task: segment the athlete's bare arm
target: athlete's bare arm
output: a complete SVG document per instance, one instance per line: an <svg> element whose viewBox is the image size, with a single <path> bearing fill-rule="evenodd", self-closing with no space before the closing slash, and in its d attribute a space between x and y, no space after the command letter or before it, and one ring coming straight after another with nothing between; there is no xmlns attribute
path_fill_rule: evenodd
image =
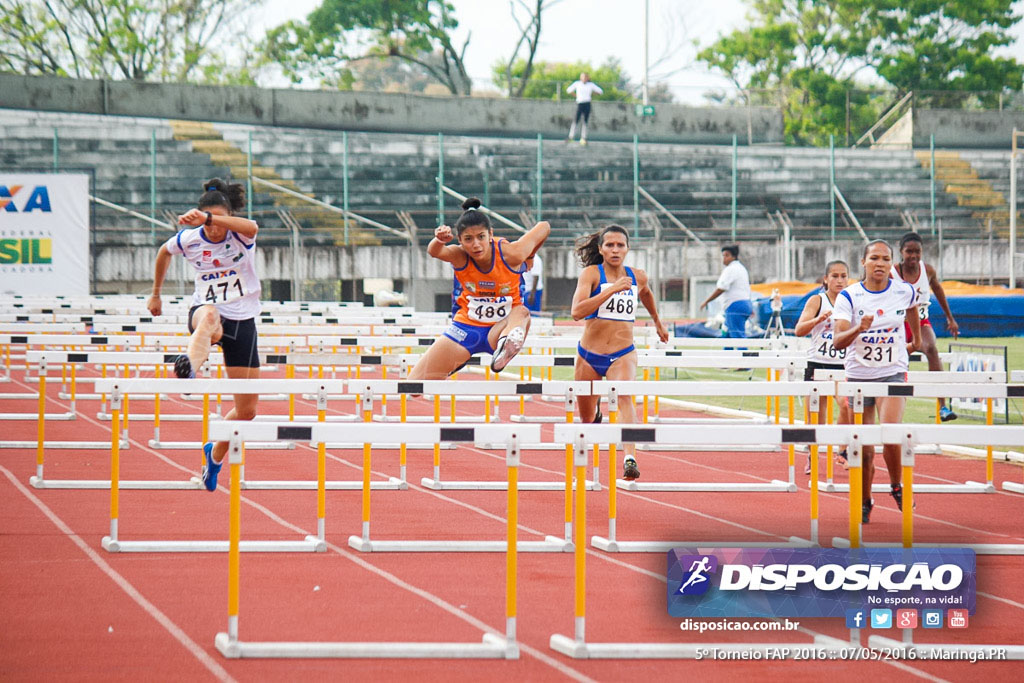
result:
<svg viewBox="0 0 1024 683"><path fill-rule="evenodd" d="M653 292L649 286L649 279L645 271L633 269L634 274L637 280L638 288L638 298L650 314L660 340L667 343L669 337L667 329L661 320L657 310L656 300Z"/></svg>
<svg viewBox="0 0 1024 683"><path fill-rule="evenodd" d="M600 279L597 266L587 266L579 277L577 288L574 294L571 310L571 315L574 320L581 320L595 311L617 292L629 290L632 286L632 280L627 276L620 277L614 284L591 297L591 292L597 288Z"/></svg>
<svg viewBox="0 0 1024 683"><path fill-rule="evenodd" d="M435 229L435 236L428 245L427 250L428 255L439 260L450 263L461 268L466 264L468 257L466 253L461 246L447 244L453 240L453 234L451 228L445 224Z"/></svg>
<svg viewBox="0 0 1024 683"><path fill-rule="evenodd" d="M819 316L821 305L821 300L820 296L813 296L807 301L799 319L794 329L794 335L798 337L804 336L810 333L814 326L826 319L832 314L828 312Z"/></svg>
<svg viewBox="0 0 1024 683"><path fill-rule="evenodd" d="M959 328L952 314L949 307L947 298L942 285L937 276L935 269L930 264L925 264L927 276L930 288L946 316L947 326L950 333L954 338L958 338Z"/></svg>
<svg viewBox="0 0 1024 683"><path fill-rule="evenodd" d="M503 246L502 250L505 260L509 267L515 269L534 256L550 234L550 224L546 221L541 221L518 239Z"/></svg>

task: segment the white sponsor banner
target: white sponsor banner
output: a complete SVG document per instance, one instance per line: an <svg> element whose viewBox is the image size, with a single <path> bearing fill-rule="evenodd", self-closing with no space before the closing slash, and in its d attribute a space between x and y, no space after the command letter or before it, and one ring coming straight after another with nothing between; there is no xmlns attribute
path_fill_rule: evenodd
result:
<svg viewBox="0 0 1024 683"><path fill-rule="evenodd" d="M0 173L0 295L89 295L89 176L79 174Z"/></svg>

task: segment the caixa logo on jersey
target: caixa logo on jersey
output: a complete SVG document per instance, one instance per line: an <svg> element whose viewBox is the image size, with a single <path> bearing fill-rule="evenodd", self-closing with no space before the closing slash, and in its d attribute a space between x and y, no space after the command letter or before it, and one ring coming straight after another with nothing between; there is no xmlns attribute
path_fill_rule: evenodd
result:
<svg viewBox="0 0 1024 683"><path fill-rule="evenodd" d="M47 186L43 185L36 186L30 190L27 186L15 185L10 186L0 185L0 210L10 213L30 213L35 211L46 212L51 212L51 204Z"/></svg>
<svg viewBox="0 0 1024 683"><path fill-rule="evenodd" d="M904 549L900 548L841 549L829 548L724 548L709 550L694 548L677 548L668 552L667 584L667 605L669 614L675 617L845 617L847 608L959 608L974 613L976 576L975 554L972 550L957 548Z"/></svg>

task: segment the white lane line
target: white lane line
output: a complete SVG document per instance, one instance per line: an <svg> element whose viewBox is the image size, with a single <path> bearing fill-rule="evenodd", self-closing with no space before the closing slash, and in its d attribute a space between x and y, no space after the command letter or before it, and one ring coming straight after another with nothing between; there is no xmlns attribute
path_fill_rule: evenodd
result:
<svg viewBox="0 0 1024 683"><path fill-rule="evenodd" d="M57 527L59 531L67 537L104 573L151 617L159 624L220 681L234 681L227 671L161 611L144 597L132 584L113 568L76 534L73 530L30 490L20 483L10 471L0 465L0 472Z"/></svg>

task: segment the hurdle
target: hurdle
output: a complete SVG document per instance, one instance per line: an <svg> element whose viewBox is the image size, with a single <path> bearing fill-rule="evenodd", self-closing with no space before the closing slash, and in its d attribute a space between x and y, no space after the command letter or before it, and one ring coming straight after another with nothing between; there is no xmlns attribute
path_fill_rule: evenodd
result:
<svg viewBox="0 0 1024 683"><path fill-rule="evenodd" d="M111 443L110 518L110 535L102 537L101 546L109 552L226 552L230 550L230 541L150 540L126 540L119 538L120 524L120 468L119 429L122 422L119 417L123 398L127 396L117 382L128 382L132 380L111 380L109 391L113 414ZM318 532L316 536L307 535L304 540L292 541L263 540L246 542L240 549L251 552L326 552L326 543L324 538L325 528L324 477L325 467L323 449L318 450L318 495L317 526ZM241 474L239 468L231 467L232 487L240 487ZM194 478L186 488L200 488L201 484ZM248 382L251 388L252 380L235 380L235 382ZM226 431L213 428L212 433L222 433ZM192 380L198 383L205 380ZM287 435L287 427L283 433ZM157 380L143 380L152 382Z"/></svg>
<svg viewBox="0 0 1024 683"><path fill-rule="evenodd" d="M590 382L572 381L520 382L508 380L476 381L438 380L413 381L409 380L349 380L348 391L359 395L364 410L371 410L375 398L398 395L402 404L403 417L405 413L405 401L409 395L433 396L435 406L434 423L440 423L440 396L480 396L486 399L484 420L490 423L490 398L502 396L544 396L555 397L565 402L565 422L571 422L575 409L575 397L581 392L589 391ZM433 477L423 477L420 484L433 490L505 490L505 482L469 481L442 480L439 451L435 451ZM519 490L562 490L563 482L520 482Z"/></svg>
<svg viewBox="0 0 1024 683"><path fill-rule="evenodd" d="M865 397L889 397L890 396L934 398L985 398L988 408L986 426L992 426L992 400L998 398L1024 397L1024 385L951 383L929 384L911 384L907 383L887 384L860 382L839 382L836 389L836 396L852 399L854 415L863 414ZM977 442L986 444L986 482L969 481L959 484L918 484L916 490L920 493L992 493L996 491L994 484L993 446L983 439ZM826 491L848 491L848 485L826 484ZM872 487L873 492L888 492L887 484L878 484ZM938 439L934 442L941 447L945 440ZM976 373L988 377L991 373ZM952 374L968 374L964 373L947 373Z"/></svg>
<svg viewBox="0 0 1024 683"><path fill-rule="evenodd" d="M950 425L937 428L932 425L883 424L881 439L884 443L893 443L902 445L902 476L904 492L902 516L902 543L861 543L858 532L849 538L833 538L834 547L931 547L942 548L950 544L926 543L915 543L913 539L914 494L913 471L915 460L914 446L920 442L930 443L940 432L944 442L960 444L978 443L980 437L990 444L1024 446L1024 426L972 426ZM974 644L942 643L914 644L912 629L903 629L903 639L899 640L877 635L868 636L868 646L873 649L890 650L897 649L904 653L913 652L919 656L927 656L932 649L937 648L964 655L997 649L1003 651L1007 660L1024 660L1024 644ZM956 544L980 554L1015 555L1024 554L1024 544ZM854 512L854 500L851 492L851 516ZM855 628L850 634L860 640ZM858 516L856 525L859 533L860 525ZM851 531L855 525L851 517Z"/></svg>
<svg viewBox="0 0 1024 683"><path fill-rule="evenodd" d="M363 445L364 460L363 467L364 477L362 491L362 525L361 536L351 535L348 540L349 546L361 552L500 552L506 548L501 541L473 540L371 540L370 510L370 489L368 482L374 437L379 441L385 438L393 438L394 432L387 429L397 427L413 435L425 435L436 444L443 442L472 442L483 447L493 447L495 443L507 442L508 435L515 435L519 446L540 443L540 425L501 425L487 424L470 427L456 427L437 424L387 424L373 423L362 426L360 432L368 441ZM519 541L516 546L520 552L567 552L571 550L571 541L546 534L544 541ZM517 473L515 484L505 483L502 488L512 492L511 485L517 492L520 486ZM416 432L417 427L424 431ZM316 425L322 430L322 425Z"/></svg>
<svg viewBox="0 0 1024 683"><path fill-rule="evenodd" d="M576 540L574 554L574 631L573 637L557 634L550 635L549 648L575 659L693 659L705 655L709 648L732 652L780 648L779 643L656 643L634 642L587 642L586 637L586 570L585 533L586 491L578 488L575 496L576 518ZM574 462L580 477L586 465L588 445L596 443L667 441L671 442L712 443L722 437L713 426L704 425L555 425L554 440L572 446L574 453ZM730 437L742 442L759 443L769 439L780 443L823 444L835 442L850 442L852 450L859 452L861 442L881 442L881 429L877 426L822 426L797 428L769 425L742 425L731 427ZM660 545L658 552L663 552L679 546L696 547L698 552L719 547L814 547L804 539L791 538L789 543L748 544L735 542L712 543L691 541ZM829 649L840 648L848 644L836 639L819 636L814 639L814 646ZM634 549L630 547L629 552L644 552L642 548Z"/></svg>
<svg viewBox="0 0 1024 683"><path fill-rule="evenodd" d="M833 547L925 547L947 547L949 543L914 543L913 538L913 495L923 486L913 484L913 470L915 463L915 450L919 443L936 443L940 439L945 443L957 445L968 445L982 443L990 445L1024 446L1024 426L960 425L881 424L882 444L901 444L903 500L901 543L861 542L859 533L852 534L850 538L834 537ZM961 544L957 546L974 550L976 554L1007 555L1024 555L1024 544L1001 544L993 543ZM858 504L861 496L860 485L860 471L857 472L856 495ZM854 495L851 491L851 515L854 507ZM855 476L851 467L851 482Z"/></svg>
<svg viewBox="0 0 1024 683"><path fill-rule="evenodd" d="M107 394L117 390L122 397L179 391L184 383L197 394L202 394L205 399L202 444L211 440L210 430L213 423L208 420L209 396L214 393L278 393L290 396L297 394L311 393L317 396L317 421L325 423L328 394L345 394L344 380L306 379L228 379L131 378L96 380L97 386ZM241 470L241 488L251 490L312 490L317 488L318 481L301 481L246 480L244 463ZM374 489L393 490L408 488L405 481L390 477L385 481L375 481L370 484ZM325 487L330 490L358 490L363 485L361 481L333 481L325 481ZM264 449L291 449L295 447L292 440L285 441L249 442ZM121 488L154 488L139 482L122 482ZM294 424L295 420L283 415L264 415L265 421L279 421L287 419ZM331 448L357 448L362 444L351 443L331 445ZM194 476L192 488L200 488L202 483ZM160 447L151 440L150 446Z"/></svg>
<svg viewBox="0 0 1024 683"><path fill-rule="evenodd" d="M694 445L720 443L723 438L720 428L712 425L674 425L610 424L586 426L585 439L587 444L648 443L663 443L667 444L686 443ZM811 540L791 536L785 543L684 541L622 541L617 538L616 497L617 486L609 485L609 529L607 537L593 536L590 543L596 548L610 552L664 552L674 547L699 545L703 547L808 547L816 545L817 529L817 517L811 519ZM776 443L805 444L817 443L814 439L831 434L844 439L848 436L847 426L820 426L813 428L789 427L778 425L731 425L728 438L735 443L752 445L772 442ZM555 443L576 445L574 427L578 432L582 425L555 425ZM817 491L812 488L812 514L817 514ZM611 458L616 452L610 448Z"/></svg>
<svg viewBox="0 0 1024 683"><path fill-rule="evenodd" d="M321 444L332 438L338 438L338 425L320 423L301 427L283 424L225 423L217 424L216 436L230 440L227 461L231 470L228 581L228 631L217 633L214 645L226 658L467 658L517 659L520 651L516 641L518 570L518 495L517 486L521 444L539 440L540 430L536 425L488 425L464 428L443 427L438 425L391 425L369 424L360 427L369 439L392 439L397 434L402 441L421 439L468 441L505 441L508 476L506 551L506 620L504 637L486 632L480 643L448 642L287 642L243 641L239 640L241 526L240 522L241 492L238 469L241 465L243 444L246 438L266 438L268 428L277 430L274 437L316 441ZM367 445L364 479L369 476L369 443ZM369 505L368 490L364 490L364 514Z"/></svg>
<svg viewBox="0 0 1024 683"><path fill-rule="evenodd" d="M1024 494L1024 483L1018 482L1004 481L1002 484L1003 489L1007 491ZM1011 371L1010 376L1010 381L1014 383L1024 383L1024 371Z"/></svg>

